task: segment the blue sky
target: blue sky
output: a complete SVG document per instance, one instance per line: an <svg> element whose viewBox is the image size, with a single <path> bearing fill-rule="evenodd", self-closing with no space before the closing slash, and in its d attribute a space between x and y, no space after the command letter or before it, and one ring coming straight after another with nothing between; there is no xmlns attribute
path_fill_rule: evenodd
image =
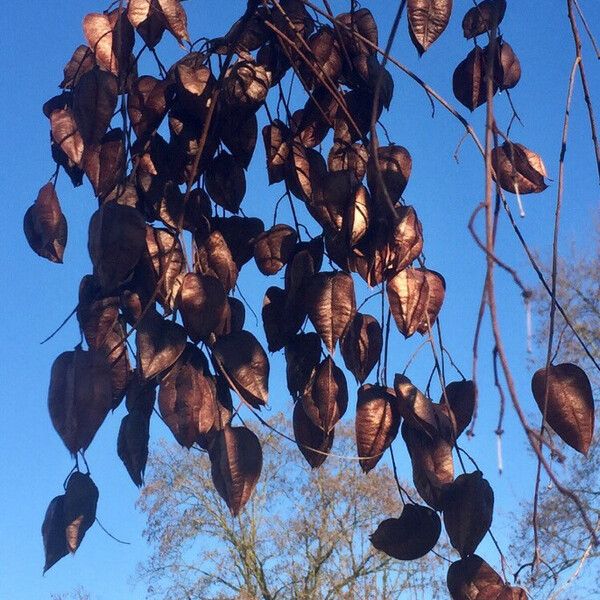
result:
<svg viewBox="0 0 600 600"><path fill-rule="evenodd" d="M116 544L96 526L90 530L76 556L63 559L42 578L43 554L40 527L48 502L62 491L62 482L73 464L47 415L46 398L50 367L57 354L74 347L79 338L74 320L46 345L39 344L75 307L79 280L91 269L86 247L87 221L97 205L89 184L74 190L64 175L60 175L57 192L69 223L69 239L63 266L44 261L28 248L22 232L22 216L53 171L48 142L49 126L40 109L44 101L56 93L64 64L83 39L80 22L86 13L106 8L93 0L48 0L44 2L8 2L2 7L5 25L0 39L2 139L0 150L0 186L6 208L1 256L4 299L0 371L4 394L0 434L0 454L4 459L0 475L0 597L16 600L45 599L81 585L96 599L115 600L143 597L143 587L131 588L136 563L148 552L141 534L145 520L134 508L137 492L116 455L116 437L124 406L108 418L86 454L100 492L98 517L113 534L132 543L128 546ZM400 71L393 70L395 92L391 110L382 117L393 141L410 149L414 169L404 199L415 207L423 224L428 266L443 273L447 283L447 298L440 317L446 344L463 371L470 374L472 340L484 271L484 257L475 247L465 226L473 209L483 198L483 172L477 151L468 139L463 143L458 165L452 156L462 136L462 127L437 105L434 119L425 93ZM524 76L511 95L525 126L514 125L513 138L543 155L552 182L544 194L524 198L527 217L520 222L524 235L541 256L549 256L565 94L574 52L564 2L530 1L510 4L501 30L520 58ZM505 548L512 534L510 513L519 501L532 493L534 468L512 409L507 408L503 476L497 476L495 426L499 402L491 380L491 334L486 324L483 330L480 365L481 407L475 440L462 442L475 457L496 490L495 532ZM577 81L566 163L567 174L560 242L566 256L573 245L584 253L593 237L598 210L599 188L580 85ZM404 18L392 53L427 81L471 120L482 138L483 107L471 115L454 100L451 89L452 70L473 46L463 38L459 23L470 1L456 0L452 21L440 40L420 60L410 42ZM520 396L528 414L536 415L529 390L531 368L526 351L525 315L519 293L508 277L498 271L497 282L501 321ZM191 0L185 3L193 37L220 35L243 11L243 1ZM264 152L259 143L249 175L244 210L269 222L281 188L268 188L263 166ZM498 236L498 252L533 286L536 280L506 220L502 219ZM292 410L282 375L283 357L279 354L272 358L271 410ZM278 283L260 277L250 264L242 272L241 287L258 313L265 288ZM391 336L390 371L401 370L419 341ZM381 42L385 41L393 16L390 2L365 2L379 21ZM431 357L424 352L408 374L423 388L431 366ZM600 79L594 55L586 53L593 99L600 102ZM594 0L580 0L591 24L600 23L600 5ZM505 127L510 113L505 95L496 99L498 122ZM169 39L160 54L169 65L183 52ZM409 461L399 442L401 475L410 479ZM497 564L497 554L487 542L481 548L487 559ZM167 434L156 418L150 432L156 438ZM347 3L334 0L333 9L341 13ZM364 309L378 315L375 300ZM257 331L251 314L246 327Z"/></svg>

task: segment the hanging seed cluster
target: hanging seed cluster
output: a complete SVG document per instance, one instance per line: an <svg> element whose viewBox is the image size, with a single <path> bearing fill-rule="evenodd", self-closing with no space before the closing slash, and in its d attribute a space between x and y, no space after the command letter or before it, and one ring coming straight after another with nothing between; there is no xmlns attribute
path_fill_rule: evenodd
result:
<svg viewBox="0 0 600 600"><path fill-rule="evenodd" d="M384 348L382 326L374 316L357 311L354 284L361 278L369 286L384 286L395 323L404 337L429 333L444 303L445 278L422 263L423 231L415 208L402 202L413 164L408 149L392 144L372 150L371 125L392 102L393 80L378 59L378 26L366 7L336 16L332 26L319 24L301 0L249 4L245 13L224 36L210 40L156 76L137 73L136 35L153 50L167 31L181 44L189 41L186 14L179 0L131 0L115 10L87 15L82 22L86 44L78 47L65 66L61 92L43 105L50 124L52 158L76 187L87 177L99 203L89 222L88 250L94 271L82 278L76 315L86 344L59 355L52 366L48 403L52 423L72 456L85 452L108 413L125 400L127 411L118 434L117 451L135 485L142 486L148 452L149 422L156 402L162 418L182 447L197 445L209 451L213 483L235 516L244 508L261 474L262 448L251 429L231 425L235 395L255 411L268 403L269 360L266 351L245 325L245 306L233 295L241 268L252 259L265 277L283 273L283 287L269 286L264 295L262 318L269 352L285 351L287 387L294 401L293 430L300 452L314 469L324 462L332 446L336 425L349 407L348 385L335 350L357 382L356 433L358 458L365 473L374 468L400 432L409 451L415 487L427 506L408 503L398 518L384 520L371 537L373 546L402 561L419 558L435 547L441 531L440 510L450 541L463 558L449 567L448 584L453 599L473 598L473 589L497 590L496 598L524 597L523 591L509 586L474 552L492 523L494 495L480 471L455 476L452 450L472 418L476 392L472 381L450 382L436 404L403 375L396 375L393 389L381 383L366 383ZM573 365L560 365L535 374L532 392L554 430L578 451L587 452L593 430L591 393L585 373ZM95 517L98 490L89 476L74 471L63 494L51 501L43 526L47 570L66 553L75 551ZM304 241L298 223L277 223L271 227L241 211L247 189L246 172L259 139L264 143L269 184L279 184L303 204L323 233ZM52 182L45 185L23 221L26 238L37 254L61 263L67 240L67 224ZM511 192L538 192L544 188L542 159L525 147L508 141L494 150L495 175L502 187ZM408 0L409 34L420 55L442 34L451 15L452 0ZM487 62L492 52L476 45L453 75L455 96L472 111L485 101ZM257 112L292 69L306 92L306 104L294 109L280 92L285 118L270 118L259 137ZM467 39L486 33L503 20L504 1L486 0L467 12L462 25ZM494 87L505 90L517 84L521 67L510 45L499 39L494 54ZM128 350L128 337L135 339L135 360ZM321 149L330 132L333 140L326 152ZM324 258L337 270L323 270ZM308 319L315 331L304 331Z"/></svg>

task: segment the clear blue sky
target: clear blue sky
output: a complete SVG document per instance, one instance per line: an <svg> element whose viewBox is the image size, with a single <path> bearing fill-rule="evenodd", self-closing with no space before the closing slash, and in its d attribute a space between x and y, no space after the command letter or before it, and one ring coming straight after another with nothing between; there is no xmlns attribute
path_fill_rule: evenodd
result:
<svg viewBox="0 0 600 600"><path fill-rule="evenodd" d="M147 555L142 533L144 519L134 508L137 492L116 455L116 437L124 406L108 418L86 455L100 491L98 518L118 537L132 542L130 546L118 545L95 526L88 533L76 556L63 559L42 578L43 555L40 527L49 500L62 491L62 483L73 463L52 427L45 407L50 365L58 354L73 347L79 339L74 320L46 345L39 344L75 306L79 279L91 269L86 248L87 223L96 203L88 183L75 191L62 174L57 190L70 227L64 266L53 265L35 255L27 246L22 231L22 216L54 169L48 145L49 127L40 107L56 92L63 66L83 37L80 26L84 13L103 10L106 6L93 0L47 0L43 2L5 2L2 7L4 27L0 37L1 93L0 188L6 208L1 245L3 302L0 371L4 397L0 431L0 533L0 597L15 600L41 599L82 586L97 600L143 599L143 586L131 587L136 563ZM470 374L472 340L484 269L484 258L475 248L465 227L471 211L482 200L483 178L480 159L469 139L463 145L458 166L452 157L463 129L438 105L434 119L426 95L408 78L394 69L395 93L391 111L382 117L392 139L408 148L413 155L413 173L404 198L416 207L424 228L427 265L442 272L447 282L447 298L441 317L446 344L463 370ZM553 182L545 193L525 198L527 217L520 223L527 239L543 257L549 254L566 83L574 54L563 1L534 0L511 3L501 29L521 59L524 76L512 95L525 126L514 125L514 138L542 154ZM463 443L476 457L494 487L497 498L494 529L505 547L511 534L510 509L532 492L534 467L510 407L505 421L505 473L497 477L494 428L499 403L491 381L489 328L484 328L480 360L481 407L476 439ZM570 132L561 243L566 255L572 243L585 252L597 218L599 190L580 86L577 82ZM462 36L460 21L471 1L457 0L452 21L441 39L419 60L409 39L404 19L392 53L455 104L450 87L453 69L472 47ZM502 323L521 398L529 414L536 415L529 391L530 368L526 351L525 317L519 292L500 271L497 276ZM241 1L191 0L185 3L193 37L223 34L246 5ZM250 175L244 210L270 220L280 187L268 188L263 170L264 151L259 143ZM503 218L498 237L499 254L518 269L529 284L536 283L515 238ZM272 359L272 410L292 410L282 378L282 355ZM257 277L253 265L247 265L240 282L258 313L264 289L273 282ZM401 369L419 340L404 341L393 336L390 370ZM381 40L385 40L393 18L391 2L365 2L379 19ZM600 80L596 61L588 51L586 56L594 100L600 104ZM425 353L409 374L423 388L432 362ZM600 4L595 0L580 0L590 23L600 24ZM500 125L505 125L509 112L505 95L496 99ZM162 54L169 64L182 52L170 40ZM405 453L399 450L401 474L410 479L410 466ZM468 117L481 134L484 108ZM494 549L486 542L481 551L491 562L498 563ZM155 439L166 434L162 425L154 419L151 432ZM347 3L334 0L334 10L341 11ZM250 314L247 327L257 330ZM376 312L376 304L364 308Z"/></svg>

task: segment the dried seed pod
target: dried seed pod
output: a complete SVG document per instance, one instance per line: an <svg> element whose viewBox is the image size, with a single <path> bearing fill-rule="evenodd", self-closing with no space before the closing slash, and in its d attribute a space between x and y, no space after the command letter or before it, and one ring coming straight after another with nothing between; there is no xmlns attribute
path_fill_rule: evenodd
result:
<svg viewBox="0 0 600 600"><path fill-rule="evenodd" d="M161 201L159 212L160 219L167 225L175 230L184 229L194 233L198 231L206 231L212 212L212 205L207 193L202 188L195 188L191 191L185 204L183 202L184 196L175 186L171 185L165 188L165 193Z"/></svg>
<svg viewBox="0 0 600 600"><path fill-rule="evenodd" d="M495 26L501 23L505 13L506 7L506 0L484 0L468 10L463 19L462 24L463 33L466 39L472 38L491 30Z"/></svg>
<svg viewBox="0 0 600 600"><path fill-rule="evenodd" d="M264 127L262 131L262 135L265 147L267 163L267 171L270 185L284 180L286 172L286 167L287 161L290 151L290 146L287 140L290 135L289 129L284 123L276 118L271 124Z"/></svg>
<svg viewBox="0 0 600 600"><path fill-rule="evenodd" d="M328 156L328 167L331 172L344 170L348 170L352 172L357 180L362 180L366 174L369 155L365 146L359 143L350 144L342 141L334 143Z"/></svg>
<svg viewBox="0 0 600 600"><path fill-rule="evenodd" d="M173 86L169 80L160 80L154 77L145 75L134 80L127 96L127 109L131 124L138 139L145 139L157 130L167 113L172 100Z"/></svg>
<svg viewBox="0 0 600 600"><path fill-rule="evenodd" d="M312 53L311 64L315 68L315 72L303 65L302 69L304 79L310 86L314 86L322 79L336 83L341 75L343 62L343 58L336 33L330 26L322 26L306 41Z"/></svg>
<svg viewBox="0 0 600 600"><path fill-rule="evenodd" d="M313 423L327 434L331 432L338 421L346 413L348 402L348 395L347 386L344 374L335 364L331 357L327 357L316 367L311 381L302 397L303 408L307 416Z"/></svg>
<svg viewBox="0 0 600 600"><path fill-rule="evenodd" d="M115 128L106 133L99 144L85 147L82 163L84 170L94 189L95 195L101 199L105 199L118 191L117 187L122 181L125 173L126 163L126 149L123 142L123 131L119 128ZM125 204L121 196L120 204Z"/></svg>
<svg viewBox="0 0 600 600"><path fill-rule="evenodd" d="M400 426L401 418L398 411L396 398L393 389L378 385L365 384L359 388L357 401L355 423L357 450L362 470L366 473L373 469L396 437Z"/></svg>
<svg viewBox="0 0 600 600"><path fill-rule="evenodd" d="M97 277L104 291L110 291L118 287L127 280L140 258L146 244L146 225L140 212L133 208L115 203L105 203L92 216L89 227L88 249L94 268L94 273Z"/></svg>
<svg viewBox="0 0 600 600"><path fill-rule="evenodd" d="M443 32L447 26L451 15L452 7L452 0L408 0L408 20L410 37L420 56L433 44Z"/></svg>
<svg viewBox="0 0 600 600"><path fill-rule="evenodd" d="M324 179L327 173L327 169L325 161L321 154L313 149L307 148L299 142L295 141L291 144L286 164L285 180L291 193L298 198L309 204L317 204L322 200L323 194L322 188Z"/></svg>
<svg viewBox="0 0 600 600"><path fill-rule="evenodd" d="M460 475L444 490L443 501L443 507L444 525L452 545L463 558L474 553L483 538L491 526L493 515L494 495L491 487L480 471Z"/></svg>
<svg viewBox="0 0 600 600"><path fill-rule="evenodd" d="M295 306L288 301L288 296L287 292L280 288L273 286L266 290L263 302L262 315L263 325L268 345L269 352L275 352L283 348L300 329L305 318L305 314L303 311L295 310Z"/></svg>
<svg viewBox="0 0 600 600"><path fill-rule="evenodd" d="M416 332L425 333L434 323L441 308L445 293L445 283L442 277L437 273L424 268L418 269L407 268L388 280L386 287L391 310L399 330L407 338L411 336Z"/></svg>
<svg viewBox="0 0 600 600"><path fill-rule="evenodd" d="M379 524L376 530L370 537L371 542L374 547L392 557L401 560L414 560L420 558L426 554L434 547L438 540L441 532L441 521L437 514L428 507L412 504L405 504L402 512L399 518L386 519Z"/></svg>
<svg viewBox="0 0 600 600"><path fill-rule="evenodd" d="M314 21L306 9L302 0L281 0L279 4L281 8L273 11L271 16L275 25L278 30L283 32L284 35L292 40L296 40L297 35L303 38L309 37L313 31L314 27Z"/></svg>
<svg viewBox="0 0 600 600"><path fill-rule="evenodd" d="M221 283L215 276L187 273L183 278L179 293L177 305L181 313L185 329L190 338L196 343L201 340L207 339L219 326L225 315L227 298L225 291Z"/></svg>
<svg viewBox="0 0 600 600"><path fill-rule="evenodd" d="M233 516L237 516L251 497L262 470L262 451L260 443L256 435L246 427L233 427L227 425L218 432L210 449L211 471L213 482L218 493L225 501Z"/></svg>
<svg viewBox="0 0 600 600"><path fill-rule="evenodd" d="M156 394L156 381L143 381L138 372L134 372L130 380L126 393L126 408L129 413L138 413L143 415L149 419L153 413Z"/></svg>
<svg viewBox="0 0 600 600"><path fill-rule="evenodd" d="M413 207L401 205L397 207L393 225L389 238L389 259L385 263L386 271L388 275L394 276L407 267L421 254L423 246L423 235L422 226Z"/></svg>
<svg viewBox="0 0 600 600"><path fill-rule="evenodd" d="M445 390L440 399L439 405L452 422L454 433L454 439L458 438L467 427L471 421L476 403L476 390L473 380L463 380L450 383L446 385Z"/></svg>
<svg viewBox="0 0 600 600"><path fill-rule="evenodd" d="M521 75L521 69L520 62L512 47L501 39L498 41L497 54L497 63L495 66L496 79L500 90L510 89L516 86L520 79Z"/></svg>
<svg viewBox="0 0 600 600"><path fill-rule="evenodd" d="M87 449L112 407L112 396L110 368L105 356L102 352L90 350L85 351L78 347L73 351L63 353L53 362L48 393L48 408L53 426L72 455L76 455L78 451Z"/></svg>
<svg viewBox="0 0 600 600"><path fill-rule="evenodd" d="M344 77L352 86L368 80L368 70L367 63L368 57L374 53L372 47L357 36L360 35L376 47L378 43L378 31L376 22L371 12L365 8L341 14L337 17L337 22L341 25L340 30L345 51L350 59L351 64L344 63L345 70Z"/></svg>
<svg viewBox="0 0 600 600"><path fill-rule="evenodd" d="M149 48L154 48L160 41L167 25L165 17L160 5L156 0L129 0L128 5L128 19Z"/></svg>
<svg viewBox="0 0 600 600"><path fill-rule="evenodd" d="M247 169L251 161L257 141L258 131L258 123L256 115L252 113L248 115L243 111L232 110L234 111L223 110L220 115L219 126L219 130L221 139L225 145L230 151L238 164Z"/></svg>
<svg viewBox="0 0 600 600"><path fill-rule="evenodd" d="M98 350L103 346L109 333L117 321L119 314L119 298L115 296L103 296L98 279L91 275L87 275L82 278L79 288L79 299L76 314L79 324L88 345L91 349Z"/></svg>
<svg viewBox="0 0 600 600"><path fill-rule="evenodd" d="M412 167L412 160L410 154L406 148L396 145L378 147L378 155L379 169L383 183L383 188L380 183L374 156L369 159L367 170L367 182L373 198L378 206L384 205L388 195L392 203L399 201L409 179ZM387 190L387 197L384 191Z"/></svg>
<svg viewBox="0 0 600 600"><path fill-rule="evenodd" d="M75 471L69 478L66 487L63 504L66 543L69 551L73 553L77 550L87 530L92 526L96 519L96 510L99 494L98 489L92 480L89 474L85 474Z"/></svg>
<svg viewBox="0 0 600 600"><path fill-rule="evenodd" d="M254 247L255 239L264 232L264 224L261 219L254 217L241 217L236 215L228 217L213 217L211 221L212 228L219 231L225 240L238 270L249 261L250 261L254 254Z"/></svg>
<svg viewBox="0 0 600 600"><path fill-rule="evenodd" d="M533 377L531 385L533 394L540 411L544 414L547 422L563 441L582 454L587 455L594 434L594 404L591 384L585 372L579 367L571 363L564 363L557 365L550 365L547 373L545 368L537 370ZM548 388L546 403L546 387Z"/></svg>
<svg viewBox="0 0 600 600"><path fill-rule="evenodd" d="M439 435L432 437L428 436L422 429L418 429L405 420L402 424L401 432L411 459L413 474L413 482L418 493L428 505L437 510L442 510L444 505L444 492L447 485L452 483L454 476L454 470L451 443Z"/></svg>
<svg viewBox="0 0 600 600"><path fill-rule="evenodd" d="M217 367L226 379L232 389L246 402L254 408L259 409L267 403L268 391L269 362L266 353L256 338L249 331L242 330L219 337L213 346L212 355Z"/></svg>
<svg viewBox="0 0 600 600"><path fill-rule="evenodd" d="M149 311L138 325L136 333L137 367L140 377L145 381L152 379L173 365L185 349L187 337L185 329L179 324L162 318L156 311Z"/></svg>
<svg viewBox="0 0 600 600"><path fill-rule="evenodd" d="M45 562L43 572L44 574L57 562L70 552L67 547L64 514L64 494L52 499L47 508L41 530L43 541L45 558Z"/></svg>
<svg viewBox="0 0 600 600"><path fill-rule="evenodd" d="M408 377L396 373L394 380L394 388L398 401L398 405L401 416L413 427L423 432L430 438L441 437L449 442L453 439L453 426L451 420L440 405L435 404L416 387L412 383Z"/></svg>
<svg viewBox="0 0 600 600"><path fill-rule="evenodd" d="M501 595L505 587L504 582L498 573L477 555L472 555L451 564L448 570L447 584L452 600L471 600L478 597L484 597L505 600Z"/></svg>
<svg viewBox="0 0 600 600"><path fill-rule="evenodd" d="M383 345L383 338L381 326L373 316L357 312L346 328L340 343L341 353L346 367L355 377L359 383L363 383L379 359Z"/></svg>
<svg viewBox="0 0 600 600"><path fill-rule="evenodd" d="M227 54L230 49L238 54L249 52L259 49L269 39L268 31L264 23L265 19L268 15L267 9L259 6L248 18L240 19L234 23L227 33L223 37L212 40L212 44L218 54Z"/></svg>
<svg viewBox="0 0 600 600"><path fill-rule="evenodd" d="M115 410L121 402L125 395L132 373L126 342L126 336L121 324L118 320L109 331L102 346L100 347L100 351L104 354L109 365L112 396L112 410Z"/></svg>
<svg viewBox="0 0 600 600"><path fill-rule="evenodd" d="M68 107L54 111L50 115L52 139L55 143L66 156L70 162L68 165L71 170L75 166L80 166L83 158L84 150L84 143L81 134L78 129L72 110ZM63 162L55 157L56 162L60 164Z"/></svg>
<svg viewBox="0 0 600 600"><path fill-rule="evenodd" d="M123 417L119 430L117 441L117 454L124 464L133 482L140 488L143 484L144 474L148 456L149 428L149 424L150 420L149 416L140 411L133 411Z"/></svg>
<svg viewBox="0 0 600 600"><path fill-rule="evenodd" d="M297 241L297 232L291 227L284 224L277 224L267 231L257 237L254 244L254 256L258 269L265 275L273 275L280 271L287 263L294 247Z"/></svg>
<svg viewBox="0 0 600 600"><path fill-rule="evenodd" d="M52 262L62 263L63 256L67 241L68 228L66 219L63 213L53 184L49 182L40 189L35 202L24 214L23 227L26 238L31 248L40 256L46 258Z"/></svg>
<svg viewBox="0 0 600 600"><path fill-rule="evenodd" d="M203 118L207 111L216 81L210 69L210 65L206 64L206 55L199 52L191 52L176 63L172 68L174 76L178 104L183 110L196 118Z"/></svg>
<svg viewBox="0 0 600 600"><path fill-rule="evenodd" d="M307 333L299 333L292 337L285 347L286 375L287 387L294 400L297 401L304 393L311 379L313 372L319 364L321 353L321 342L319 336L313 332Z"/></svg>
<svg viewBox="0 0 600 600"><path fill-rule="evenodd" d="M246 192L246 180L243 167L238 164L233 156L227 152L223 151L216 156L210 164L206 174L206 189L213 201L230 212L237 213Z"/></svg>
<svg viewBox="0 0 600 600"><path fill-rule="evenodd" d="M201 350L188 343L184 352L173 366L161 380L158 397L158 402L161 415L177 441L183 447L190 448L200 435L205 435L213 429L217 411L215 398L216 392L215 385L209 373L207 360Z"/></svg>
<svg viewBox="0 0 600 600"><path fill-rule="evenodd" d="M101 70L98 66L83 74L79 79L73 90L73 114L79 131L85 144L98 144L102 139L108 128L115 110L118 96L118 81L116 76L109 72Z"/></svg>
<svg viewBox="0 0 600 600"><path fill-rule="evenodd" d="M342 272L324 272L315 274L308 283L305 294L306 308L310 320L331 354L333 355L334 347L353 318L356 311L356 304L353 281L351 276Z"/></svg>
<svg viewBox="0 0 600 600"><path fill-rule="evenodd" d="M453 91L455 96L459 102L472 111L486 102L487 98L486 71L486 51L477 45L456 68L453 75ZM496 80L494 80L493 91L495 95L498 88Z"/></svg>
<svg viewBox="0 0 600 600"><path fill-rule="evenodd" d="M334 437L334 428L328 434L318 427L309 419L304 410L302 402L296 402L294 407L293 416L293 422L294 436L299 449L313 470L320 467L325 461L333 443Z"/></svg>
<svg viewBox="0 0 600 600"><path fill-rule="evenodd" d="M370 223L371 203L370 196L366 187L360 184L354 192L346 213L346 224L348 235L348 240L351 246L355 246L366 234Z"/></svg>
<svg viewBox="0 0 600 600"><path fill-rule="evenodd" d="M64 77L59 86L64 89L72 89L83 75L92 69L96 64L94 53L87 45L79 45L76 49L63 70Z"/></svg>
<svg viewBox="0 0 600 600"><path fill-rule="evenodd" d="M520 144L508 142L492 150L493 177L505 191L518 194L540 193L546 189L547 185L544 180L547 175L544 163L539 155Z"/></svg>
<svg viewBox="0 0 600 600"><path fill-rule="evenodd" d="M241 109L254 110L265 100L272 82L271 73L263 66L252 61L241 60L232 66L224 80L222 96L225 103L231 107L237 107Z"/></svg>

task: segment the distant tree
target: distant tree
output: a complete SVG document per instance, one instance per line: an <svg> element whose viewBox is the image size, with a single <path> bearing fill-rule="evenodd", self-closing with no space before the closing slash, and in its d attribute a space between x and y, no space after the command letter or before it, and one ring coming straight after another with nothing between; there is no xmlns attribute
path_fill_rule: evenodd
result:
<svg viewBox="0 0 600 600"><path fill-rule="evenodd" d="M362 474L357 462L330 457L315 472L297 463L297 448L273 434L262 439L267 449L262 475L256 491L240 517L234 518L212 485L209 458L203 453L182 450L179 446L163 442L150 458L146 484L138 505L147 516L145 535L153 550L150 559L139 567L139 577L147 583L149 597L169 599L318 600L361 599L380 600L408 598L441 597L444 578L442 559L432 554L418 561L401 562L375 550L370 543L369 536L385 516L398 516L401 510L392 470L383 463L367 475ZM335 452L346 455L355 454L351 429L341 426L336 432Z"/></svg>
<svg viewBox="0 0 600 600"><path fill-rule="evenodd" d="M530 590L539 598L561 598L567 600L590 598L593 591L600 589L600 548L594 547L589 533L572 504L551 484L541 485L538 513L539 544L541 551L541 563L534 569L523 570ZM557 276L557 296L575 326L576 330L595 356L600 356L599 340L600 324L600 229L599 225L595 245L590 246L589 253L559 264ZM552 438L565 459L560 465L561 457L555 456L556 469L564 476L564 484L578 494L596 527L596 531L600 531L600 457L597 433L587 458L572 451L561 442L557 435ZM600 375L558 312L555 333L558 349L554 363L572 362L581 366L589 375L596 403L596 425L600 416L599 403ZM533 502L528 502L523 508L520 539L513 547L523 565L532 560L532 534ZM533 298L540 325L535 333L536 344L544 353L548 334L548 300L540 290ZM579 577L584 568L589 576Z"/></svg>

